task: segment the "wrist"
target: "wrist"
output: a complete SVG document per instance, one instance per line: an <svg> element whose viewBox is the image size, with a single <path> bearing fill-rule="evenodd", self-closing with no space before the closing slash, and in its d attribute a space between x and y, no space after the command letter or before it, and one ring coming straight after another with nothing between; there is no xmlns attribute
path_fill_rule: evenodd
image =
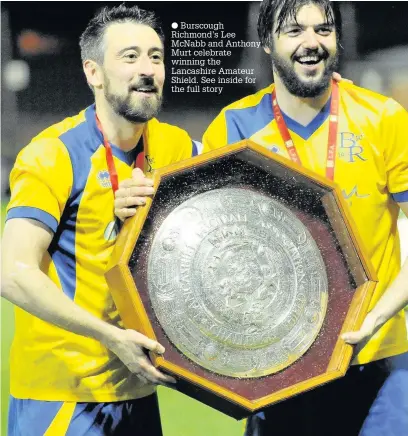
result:
<svg viewBox="0 0 408 436"><path fill-rule="evenodd" d="M366 318L370 318L372 322L375 330L377 330L383 326L388 319L385 314L384 314L380 312L374 308L373 310L368 313Z"/></svg>
<svg viewBox="0 0 408 436"><path fill-rule="evenodd" d="M114 345L118 343L120 334L123 331L120 328L107 323L106 324L103 329L100 330L96 339L103 344L106 348L111 349Z"/></svg>

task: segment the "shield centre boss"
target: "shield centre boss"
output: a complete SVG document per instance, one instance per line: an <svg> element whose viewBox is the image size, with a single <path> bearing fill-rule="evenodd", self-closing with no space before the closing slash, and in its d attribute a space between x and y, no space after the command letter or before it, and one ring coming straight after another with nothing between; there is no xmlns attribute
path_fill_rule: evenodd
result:
<svg viewBox="0 0 408 436"><path fill-rule="evenodd" d="M215 373L231 377L250 378L272 374L285 368L301 357L314 342L322 326L326 314L328 295L328 283L324 263L317 245L308 230L292 211L278 201L260 193L235 187L218 189L197 195L185 201L168 214L156 232L149 255L147 276L149 293L154 312L167 336L180 352L197 364Z"/></svg>

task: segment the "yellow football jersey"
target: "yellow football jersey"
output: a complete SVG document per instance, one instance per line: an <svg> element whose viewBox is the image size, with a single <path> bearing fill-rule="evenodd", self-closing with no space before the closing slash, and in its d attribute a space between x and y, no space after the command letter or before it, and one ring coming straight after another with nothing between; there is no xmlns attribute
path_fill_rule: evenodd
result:
<svg viewBox="0 0 408 436"><path fill-rule="evenodd" d="M379 277L379 283L370 305L371 309L400 270L400 247L397 223L399 208L397 202L408 202L408 113L394 100L341 81L339 85L340 99L337 150L334 180L341 188L369 256ZM204 152L248 138L262 146L289 159L284 142L281 138L273 113L271 97L274 84L225 107L208 128L203 137ZM303 126L283 113L283 115L303 165L325 177L330 104L330 100L308 126ZM401 312L381 328L361 351L353 363L365 363L408 351L408 344L404 313Z"/></svg>
<svg viewBox="0 0 408 436"><path fill-rule="evenodd" d="M77 304L104 321L121 326L120 319L110 294L104 274L108 260L112 252L118 230L114 214L114 197L107 167L105 150L102 136L96 125L94 105L78 114L50 127L38 135L19 154L11 174L11 199L7 209L7 219L20 218L32 218L45 224L55 233L41 268L61 290ZM17 398L54 401L105 402L138 398L152 393L154 388L140 383L115 356L96 340L71 333L41 320L16 307L16 329L11 351L11 394ZM193 142L185 131L153 119L146 124L142 140L147 147L148 153L145 157L145 171L147 172L190 157L198 152L199 144ZM135 152L127 153L112 145L113 154L119 181L130 178L135 158Z"/></svg>

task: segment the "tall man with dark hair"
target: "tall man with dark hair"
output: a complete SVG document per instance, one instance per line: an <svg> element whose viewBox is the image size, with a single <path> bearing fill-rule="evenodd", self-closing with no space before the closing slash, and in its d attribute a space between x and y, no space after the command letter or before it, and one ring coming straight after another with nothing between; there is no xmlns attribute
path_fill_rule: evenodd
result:
<svg viewBox="0 0 408 436"><path fill-rule="evenodd" d="M84 72L95 97L95 104L76 115L50 127L38 135L19 154L11 174L11 197L4 231L2 265L2 295L16 305L16 328L11 354L11 396L9 416L9 436L72 435L142 435L157 436L162 435L154 384L175 381L154 368L146 354L147 349L162 354L163 346L133 330L124 330L103 274L114 245L118 228L114 213L122 218L133 215L137 205L145 204L144 196L153 194L152 181L144 176L159 167L190 157L198 150L185 131L159 122L154 118L160 110L164 80L163 33L153 13L138 8L122 6L105 8L90 21L80 40Z"/></svg>
<svg viewBox="0 0 408 436"><path fill-rule="evenodd" d="M342 189L379 279L369 312L359 332L345 334L343 338L350 343L359 343L352 366L342 379L271 407L248 421L246 436L304 435L313 436L357 436L362 428L361 435L382 435L393 436L408 434L408 367L400 372L389 373L390 357L408 352L408 343L403 308L408 302L408 262L400 269L400 250L397 226L398 215L401 209L408 216L408 114L398 103L388 98L345 82L336 83L330 80L338 59L340 31L340 18L335 3L325 0L263 0L258 21L258 33L266 53L270 56L275 83L224 108L203 136L204 152L225 145L247 138L291 160L335 181Z"/></svg>

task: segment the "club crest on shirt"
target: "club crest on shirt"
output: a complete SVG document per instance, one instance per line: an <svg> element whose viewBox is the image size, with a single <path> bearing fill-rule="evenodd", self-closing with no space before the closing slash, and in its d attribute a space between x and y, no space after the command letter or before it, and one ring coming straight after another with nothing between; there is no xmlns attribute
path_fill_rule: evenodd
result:
<svg viewBox="0 0 408 436"><path fill-rule="evenodd" d="M111 221L107 226L104 233L104 237L106 241L114 241L116 238L119 232L119 228L117 223L116 220L115 221Z"/></svg>
<svg viewBox="0 0 408 436"><path fill-rule="evenodd" d="M346 161L346 162L353 163L360 161L364 161L368 160L363 156L364 149L359 142L363 138L364 134L356 135L351 132L340 132L340 145L338 153L339 157Z"/></svg>
<svg viewBox="0 0 408 436"><path fill-rule="evenodd" d="M109 188L111 187L111 183L109 173L107 170L102 170L97 173L97 178L100 185L101 186L105 188Z"/></svg>
<svg viewBox="0 0 408 436"><path fill-rule="evenodd" d="M145 157L146 172L152 172L154 168L153 169L154 159L150 157L151 156L147 154Z"/></svg>

